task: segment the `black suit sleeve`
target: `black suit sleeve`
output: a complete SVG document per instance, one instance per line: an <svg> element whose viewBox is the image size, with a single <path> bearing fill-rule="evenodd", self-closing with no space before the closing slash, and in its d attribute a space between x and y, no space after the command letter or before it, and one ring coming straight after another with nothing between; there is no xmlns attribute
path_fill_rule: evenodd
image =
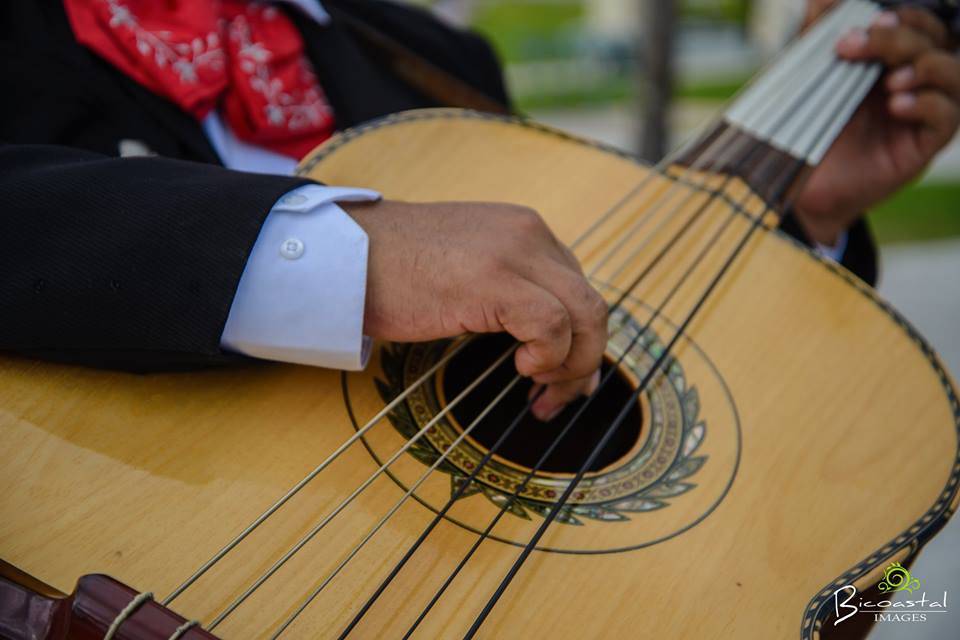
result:
<svg viewBox="0 0 960 640"><path fill-rule="evenodd" d="M857 276L870 286L876 286L878 280L879 266L876 244L866 219L860 218L847 231L848 235L847 244L841 262L844 267ZM805 245L812 248L814 244L806 234L793 213L789 211L784 216L780 225L780 230L796 239Z"/></svg>
<svg viewBox="0 0 960 640"><path fill-rule="evenodd" d="M236 172L214 166L159 158L112 158L68 147L0 144L0 313L0 348L91 365L145 371L214 364L231 358L219 350L220 337L243 269L263 221L278 197L307 180Z"/></svg>

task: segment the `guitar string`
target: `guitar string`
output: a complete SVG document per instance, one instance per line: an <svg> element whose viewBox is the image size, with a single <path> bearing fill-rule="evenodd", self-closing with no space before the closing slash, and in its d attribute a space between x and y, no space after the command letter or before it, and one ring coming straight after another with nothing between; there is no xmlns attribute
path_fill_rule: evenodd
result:
<svg viewBox="0 0 960 640"><path fill-rule="evenodd" d="M181 595L268 519L336 460L341 455L388 415L414 391L431 379L434 374L458 355L475 336L471 335L465 337L455 349L449 352L416 380L405 388L326 458L220 549L161 601L161 605L168 606ZM676 161L683 149L681 148L650 169L648 174L624 197L605 210L600 219L605 222L628 204L647 187L654 177L663 176L662 171ZM570 249L575 249L603 226L595 222L570 245ZM722 117L715 119L715 126L722 124Z"/></svg>
<svg viewBox="0 0 960 640"><path fill-rule="evenodd" d="M450 445L450 449L445 450L440 459L420 477L416 483L403 495L386 516L377 523L360 542L353 547L346 557L301 603L297 608L281 625L274 634L270 636L271 640L280 636L324 589L346 565L370 540L382 526L402 505L428 477L465 434L462 434L454 444ZM504 440L509 436L526 415L535 398L533 398L511 424L502 436ZM478 420L486 416L503 398L505 394L501 394L485 407ZM628 325L620 322L611 333L612 338ZM512 388L523 378L517 374L508 384L508 389ZM626 353L630 352L641 334L637 334L627 348ZM489 450L491 454L495 454L499 447L495 445ZM485 460L476 466L478 470L484 467Z"/></svg>
<svg viewBox="0 0 960 640"><path fill-rule="evenodd" d="M519 345L519 343L498 358L479 378L474 381L416 434L412 437L356 489L296 543L268 569L262 574L239 596L217 615L206 629L210 632L221 623L295 555L302 549L366 489L416 441L429 430L496 369L500 367ZM489 412L493 410L512 388L523 379L518 374L508 384L471 424L427 471L423 473L417 481L373 528L363 540L349 552L347 559L324 584L335 576L346 564L373 536L431 474L455 447Z"/></svg>
<svg viewBox="0 0 960 640"><path fill-rule="evenodd" d="M378 470L346 500L329 516L302 538L283 556L263 574L256 579L254 583L229 605L225 610L218 614L207 630L212 630L217 626L238 607L258 588L288 561L301 549L325 526L368 486L378 476L382 473L414 442L426 432L427 426L423 431L412 437L409 442ZM701 193L697 189L708 181L704 179L700 185L694 186L692 191L687 194L684 203ZM447 406L435 420L444 416L453 406ZM652 263L655 264L664 257L667 251L663 251ZM511 387L521 380L521 376L517 375L510 383ZM690 170L705 168L699 162L699 158L697 163ZM716 146L720 146L725 137L721 136L716 142ZM663 227L662 222L652 233L658 233ZM355 548L350 552L351 557L358 552L360 548ZM622 300L616 303L611 311L615 310L622 302ZM488 375L483 375L476 383L482 382ZM406 495L400 498L401 503L410 496ZM360 545L361 547L370 538L364 538ZM516 345L507 353L511 353L520 345ZM701 213L706 208L706 204L697 212ZM730 155L730 149L724 149ZM486 409L491 410L495 407L491 406ZM732 138L736 136L726 136ZM729 178L724 184L729 182Z"/></svg>
<svg viewBox="0 0 960 640"><path fill-rule="evenodd" d="M237 598L223 611L217 616L207 629L212 630L217 626L242 604L247 598L278 570L284 564L292 558L294 554L298 552L325 526L338 514L356 497L368 486L373 479L381 473L405 451L409 447L405 447L399 451L386 463L366 482L360 487L331 514L322 521L319 525L315 527L297 543L269 569L256 580L251 587L246 590ZM363 539L357 546L349 552L348 556L351 559L370 538L375 531ZM311 601L328 583L330 578L328 576L321 584L310 597ZM399 502L390 512L392 515L399 507L413 492L411 490L409 493L401 497ZM694 188L688 195L685 201L689 201L693 197L701 193ZM417 439L427 430L426 426L423 431L417 434L413 437L408 445ZM659 262L666 254L665 250L655 258L654 263ZM611 313L622 304L623 300L619 300L610 310ZM521 379L521 376L517 376L509 383L511 387ZM699 211L700 213L704 209L715 196L714 194L708 201ZM719 146L724 138L722 136L716 141L714 146ZM445 415L451 407L448 406L437 419ZM345 563L335 570L337 574L345 565ZM379 529L383 523L381 522L374 528ZM489 406L486 410L492 410L494 406ZM520 345L515 345L512 349L516 349ZM481 377L480 381L486 378L486 375ZM498 403L499 399L494 401L494 404ZM435 423L436 420L428 426L428 427ZM421 480L425 480L424 476Z"/></svg>
<svg viewBox="0 0 960 640"><path fill-rule="evenodd" d="M589 404L598 392L595 392L580 409L574 417L568 423L566 428L560 433L552 446L543 454L538 462L508 499L506 503L501 506L495 520L475 543L473 548L468 552L467 557L463 559L460 565L454 570L454 574L449 577L447 582L442 586L440 592L436 593L434 598L428 605L428 610L432 607L445 589L455 576L466 563L489 532L496 523L507 511L523 490L526 485L546 459L551 455L554 448L567 433L575 421L586 409ZM658 308L645 326L642 332L646 331L679 289L691 272L693 267L697 266L702 258L713 244L711 241L694 261L691 266L667 297ZM754 146L754 147L747 156L740 160L740 164L744 164L757 149L763 147L762 143ZM633 288L638 284L635 280L619 299L624 300ZM736 213L735 209L728 218L731 221ZM608 372L607 378L620 363L618 361L617 365ZM424 611L416 624L426 615L426 611ZM358 622L362 614L356 618L354 622ZM632 347L632 345L624 353L625 356ZM607 383L606 378L601 384L601 386ZM734 167L733 172L737 171L738 167ZM641 274L640 280L646 274ZM786 118L790 115L788 111ZM719 236L715 236L714 240Z"/></svg>
<svg viewBox="0 0 960 640"><path fill-rule="evenodd" d="M492 373L493 369L488 369L452 402L445 407L432 421L416 434L333 511L277 561L246 590L212 621L207 629L212 630L218 625L258 588L288 561L379 476L437 422L451 410L474 388L481 383ZM198 571L167 600L171 600L181 593L217 561L234 547L249 533L280 507L301 488L321 471L361 435L381 416L379 415L355 434L306 478L258 519L260 521L253 525L207 564L206 568ZM462 349L468 337L406 390L402 397L395 398L380 414L395 407L408 393L421 384L441 366L446 363ZM520 346L518 342L494 364L497 366ZM688 195L687 200L700 193L695 188ZM512 384L518 382L522 376L517 376Z"/></svg>
<svg viewBox="0 0 960 640"><path fill-rule="evenodd" d="M768 108L772 102L770 96L792 91L797 92L816 85L817 76L813 75L798 81L785 72L791 67L786 60L806 47L815 50L820 43L834 40L843 24L842 20L851 18L850 14L857 11L857 6L851 2L844 2L834 10L818 19L817 33L810 33L807 39L798 38L756 74L753 80L737 92L729 104L737 104L739 98L744 98L756 83L771 76L778 78L762 97L760 109L753 111L754 120L762 121L776 115L776 110ZM654 208L658 208L673 191L682 184L688 184L684 179L676 179L657 205L649 208L618 241L615 247L594 264L588 274L588 278L594 276L633 236L648 220ZM606 280L612 281L628 267L656 234L660 227L670 221L665 217L654 230L632 252ZM727 124L710 148L728 150L731 146L726 138L735 138L739 130L721 118L719 124ZM691 137L677 155L683 156L687 147L692 148L704 142L704 133ZM690 167L690 171L698 171L702 168L697 164L708 155L706 149ZM729 157L725 160L713 163L714 171L733 158ZM697 188L705 186L711 176L704 176ZM833 24L819 24L828 14ZM705 135L710 136L717 125L708 129Z"/></svg>
<svg viewBox="0 0 960 640"><path fill-rule="evenodd" d="M326 458L278 499L179 585L160 603L167 607L221 560L264 522L298 493L363 436L387 416L414 391L431 379L434 374L458 355L475 336L471 335L465 337L456 348L445 355L416 380L405 388ZM658 166L649 168L649 174L626 196L617 201L600 216L604 223L617 212L627 205L635 196L640 194L645 186L679 155L679 151L664 159ZM571 244L569 248L574 249L601 228L595 223Z"/></svg>
<svg viewBox="0 0 960 640"><path fill-rule="evenodd" d="M471 640L475 635L550 525L555 519L587 471L594 463L619 426L630 413L631 405L637 401L655 375L659 375L661 367L691 323L758 228L762 226L763 216L756 216L749 227L717 273L712 279L692 309L687 315L657 359L599 442L595 446L561 496L552 506L550 511L513 564L464 636L464 640ZM793 182L807 166L804 160L798 160L786 178L778 187L774 201L784 196ZM851 87L845 87L848 91L857 85L861 79L869 74L869 65L853 65ZM827 129L833 125L833 117L826 121L826 126L812 138L813 144L808 152L812 152ZM842 101L835 113L842 113L848 105ZM771 209L767 204L765 213Z"/></svg>
<svg viewBox="0 0 960 640"><path fill-rule="evenodd" d="M828 38L830 34L825 28L823 33L813 34L828 18L838 18L847 14L852 10L852 3L845 0L841 0L840 4L832 10L823 13L803 32L798 34L786 47L768 61L755 73L753 78L747 82L728 99L727 104L732 105L736 103L756 86L757 82L767 76L776 68L783 65L799 46L804 39ZM725 109L719 117L710 117L690 134L680 145L655 167L665 170L679 159L689 153L708 138L719 124L724 122ZM573 242L570 247L576 247L627 204L660 172L654 171L638 183L593 222ZM769 93L775 93L782 88L776 86Z"/></svg>
<svg viewBox="0 0 960 640"><path fill-rule="evenodd" d="M643 212L625 233L615 242L614 246L596 261L590 264L590 268L586 274L588 278L594 278L597 274L648 222L668 204L672 195L682 188L691 188L696 191L705 187L711 176L705 172L699 184L693 185L681 180L670 180L669 175L664 175L665 179L669 181L669 186L661 196L650 206L645 208ZM733 127L727 127L718 137L714 144L716 148L729 151L730 143L735 140L737 132ZM709 161L708 154L704 153L697 157L696 161L686 169L685 174L699 172L706 168L700 163ZM644 244L649 243L667 223L673 219L668 215L662 218L658 224L650 233L646 235ZM714 167L723 165L715 161L711 163Z"/></svg>
<svg viewBox="0 0 960 640"><path fill-rule="evenodd" d="M458 355L475 336L471 335L461 340L459 345L444 356L415 381L405 388L326 458L205 562L192 574L172 591L160 604L168 606L194 584L260 526L361 438L388 415L414 391L432 378L434 374ZM627 195L616 202L600 216L604 223L644 191L653 178L663 176L662 171L678 159L683 147L649 169L647 174ZM574 250L602 227L594 223L569 246ZM674 180L679 180L692 171L692 166ZM721 117L715 120L715 126L720 125L723 121Z"/></svg>
<svg viewBox="0 0 960 640"><path fill-rule="evenodd" d="M438 458L418 479L407 491L404 495L371 529L365 537L364 542L354 548L328 578L320 588L335 577L338 572L355 556L364 545L392 516L416 490L439 466L456 447L482 420L493 409L497 403L513 389L520 380L518 376L500 392L493 403L489 405L479 414L444 451ZM207 629L211 630L218 625L227 617L283 564L279 563L274 565L270 570L262 575L242 596L238 598L213 621ZM309 540L302 537L300 542L292 548L299 549Z"/></svg>
<svg viewBox="0 0 960 640"><path fill-rule="evenodd" d="M161 604L168 606L244 540L264 522L298 493L367 432L391 412L411 393L431 378L433 374L459 353L468 343L464 339L457 349L449 353L386 405L362 427L335 450L323 461L222 547L164 599ZM572 242L571 248L575 249L631 201L634 196L639 194L652 179L674 163L687 150L703 140L704 134L698 133L691 136L688 142L651 169L649 174L624 196L610 207ZM763 77L766 71L773 68L789 54L789 47L776 56L757 77ZM703 128L707 135L718 125L724 121L722 115ZM734 101L755 84L755 79L735 95Z"/></svg>
<svg viewBox="0 0 960 640"><path fill-rule="evenodd" d="M419 439L484 381L491 374L512 355L519 346L518 343L497 358L483 373L474 380L415 434L410 438L385 462L345 498L278 560L223 611L206 628L209 632L215 628L232 612L271 576L288 561L368 487L391 465L397 460Z"/></svg>
<svg viewBox="0 0 960 640"><path fill-rule="evenodd" d="M782 54L781 58L801 50L804 47L816 50L821 45L834 41L844 26L844 20L856 21L863 18L864 7L860 6L853 2L844 2L830 14L831 24L817 25L818 33L812 33L806 42L797 41ZM775 90L786 91L801 98L807 89L816 92L821 73L812 74L805 78L797 78L787 72L791 66L784 62L786 69L780 68L774 71L770 76L779 76L778 80L779 84L774 83ZM606 277L605 281L615 281L628 266L632 264L646 247L650 239L650 236L644 241L636 245L626 259L620 261L620 266ZM760 108L752 113L752 119L754 123L769 121L775 131L780 128L776 120L777 111L763 108L770 104L769 95L765 95ZM741 129L728 122L728 128L722 133L735 133ZM698 186L704 186L709 179L705 177ZM716 188L722 191L726 186L726 182ZM716 163L721 166L732 158ZM605 263L611 256L607 255L602 262ZM758 81L764 78L762 74L757 77ZM595 271L603 264L595 266ZM667 222L666 218L660 224Z"/></svg>
<svg viewBox="0 0 960 640"><path fill-rule="evenodd" d="M345 563L349 561L350 557L351 559L359 549L361 547L366 543L366 541L370 539L382 525L396 510L399 506L399 504L388 514L387 514L377 527L375 527L359 546L359 547L355 549L353 553L350 554L343 564L341 564L331 577L326 581L321 586L318 590L324 588L322 587L329 583L329 580L333 578L345 564ZM416 486L420 486L419 485L425 478L426 477L422 478L420 482L418 482ZM405 498L409 496L409 493L408 495L401 499L401 503ZM424 476L429 475L429 471L426 475ZM254 587L259 586L259 583ZM412 490L409 492L411 493L414 491ZM269 577L269 574L268 576L265 577ZM249 595L249 591L248 594L246 595ZM514 383L516 382L515 380ZM416 488L415 486L414 489ZM299 545L298 548L299 550Z"/></svg>
<svg viewBox="0 0 960 640"><path fill-rule="evenodd" d="M345 566L349 559L355 556L359 551L372 537L385 521L384 519L348 553L347 560L342 563L315 588L292 616L280 628L273 637L279 636L309 603L317 597L320 593ZM726 145L727 138L734 140L737 135L723 135L733 132L732 128L724 131L717 139L715 146L723 146L724 155L712 160L713 165L722 166L735 157L738 151L736 145ZM706 162L710 160L709 153L705 153L691 168L704 169ZM399 501L389 513L394 513L404 501L414 492L410 490ZM729 175L716 191L722 192L726 185L733 177ZM662 224L656 227L648 237L648 239L657 233L662 229ZM697 216L708 207L710 200L697 210ZM655 263L662 259L667 251L663 251L654 261ZM520 377L516 376L510 383L511 387L519 381ZM624 301L622 299L613 306L612 312ZM618 332L625 325L621 323L614 332ZM702 186L707 182L706 178L697 186ZM749 140L740 146L745 147L749 145ZM494 406L499 402L499 398L493 401ZM422 475L417 486L425 479ZM775 101L769 101L767 105L774 105ZM643 276L641 276L634 286L638 285ZM492 405L487 407L486 412L493 408ZM738 150L743 152L743 147ZM689 228L689 223L685 228Z"/></svg>
<svg viewBox="0 0 960 640"><path fill-rule="evenodd" d="M466 339L459 346L440 359L402 393L388 403L372 418L352 435L325 459L248 525L229 542L220 549L174 590L160 603L164 606L168 606L205 574L278 510L297 494L351 446L399 405L410 393L432 377L437 371L455 357L465 347Z"/></svg>
<svg viewBox="0 0 960 640"><path fill-rule="evenodd" d="M409 638L474 554L502 518L510 509L545 462L568 433L566 428L557 437L548 449L544 451L538 461L500 508L494 518L477 538L471 547L435 593L403 636L404 640ZM605 375L600 387L605 385L612 374L616 373L626 356L632 351L636 341L646 333L660 316L661 312L677 293L706 255L711 250L730 224L737 218L746 203L754 195L748 191L740 203L734 204L717 233L711 237L666 296L632 341ZM569 422L570 429L584 412L596 395L591 395Z"/></svg>
<svg viewBox="0 0 960 640"><path fill-rule="evenodd" d="M427 529L399 563L397 565L388 577L380 586L377 591L367 602L341 637L345 636L359 620L363 614L376 599L383 590L395 576L399 570L425 538L447 510L459 496L455 494L448 502L441 514L434 518L434 522ZM473 473L470 478L463 484L467 484L477 473ZM621 300L625 298L625 296L621 296ZM479 471L479 467L474 471ZM456 493L462 493L462 490Z"/></svg>
<svg viewBox="0 0 960 640"><path fill-rule="evenodd" d="M353 547L350 551L337 566L321 583L316 589L316 594L320 593L359 552L377 533L401 507L410 496L426 481L457 447L489 413L516 385L521 379L516 376L498 395L470 424L457 438L448 445L437 459L418 479L393 506L367 533L361 542ZM280 629L271 638L277 637L284 629Z"/></svg>
<svg viewBox="0 0 960 640"><path fill-rule="evenodd" d="M222 622L271 577L340 513L415 442L456 406L462 398L491 374L494 369L499 367L509 355L520 345L516 344L502 356L463 392L442 410L419 432L413 436L361 485L318 524L305 535L211 622L207 629L212 630ZM415 487L401 497L389 513L349 554L347 561L355 555L387 520L414 491ZM504 396L500 394L484 411L484 415L495 407ZM432 470L431 468L421 476L416 486L426 480ZM511 388L521 380L522 376L516 375L508 385ZM328 583L331 576L318 587L311 599ZM610 311L614 311L623 302L618 302ZM335 574L345 566L345 562L335 570ZM665 254L664 252L655 259L659 261ZM622 326L615 328L614 334L621 330Z"/></svg>
<svg viewBox="0 0 960 640"><path fill-rule="evenodd" d="M316 597L336 574L345 566L346 562L344 562L329 576L321 583L301 606L299 610L302 610L312 599ZM375 526L373 531L354 547L348 555L347 561L355 555L363 547L382 525L386 520L386 518ZM396 511L402 504L407 499L412 495L414 491L426 478L432 470L432 468L422 475L416 486L402 496L398 502L390 512L387 517ZM262 579L258 580L256 584L243 595L235 605L239 605L242 600L249 596L252 591L262 585L266 578L273 574L278 567L276 566L269 571L269 575L265 574ZM497 405L504 396L500 395L494 401L484 409L484 416ZM223 615L219 616L215 623L207 628L211 629L225 618L227 614L234 610L237 606L231 606L229 610ZM507 384L511 388L521 380L522 376L517 375ZM298 543L292 551L295 552L302 548L307 540L305 539ZM627 325L622 323L613 330L612 335L615 335ZM287 553L283 559L284 562L292 557L292 553ZM523 418L526 412L523 413L515 422L519 423L519 420ZM312 537L317 531L313 530L309 536ZM283 625L280 631L286 628L289 623ZM484 463L482 460L477 469L482 467ZM397 455L395 453L395 457L386 464L396 459ZM534 398L527 404L532 405ZM323 525L330 521L328 519L323 522ZM496 447L490 450L496 452ZM276 637L279 633L271 637ZM356 497L355 495L350 497Z"/></svg>
<svg viewBox="0 0 960 640"><path fill-rule="evenodd" d="M322 581L299 606L295 612L270 636L271 640L280 636L283 632L295 619L332 581L349 562L370 540L389 519L415 492L418 487L435 471L437 467L450 454L463 438L493 410L512 388L522 380L522 376L515 376L501 393L488 404L466 430L452 443L447 447L438 459L427 471L422 474L415 484L411 486L390 510L375 526L371 528L361 541L352 548L342 562L330 573ZM510 425L516 427L527 413L522 412ZM531 407L533 402L542 392L542 390L527 402ZM615 330L615 334L621 330L627 325L620 325ZM505 433L507 438L512 431L509 427ZM478 464L478 469L483 464Z"/></svg>

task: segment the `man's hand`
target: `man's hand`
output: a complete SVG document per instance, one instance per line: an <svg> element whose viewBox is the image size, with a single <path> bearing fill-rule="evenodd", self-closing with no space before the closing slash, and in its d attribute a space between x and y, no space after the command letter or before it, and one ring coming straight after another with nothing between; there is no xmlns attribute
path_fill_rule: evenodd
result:
<svg viewBox="0 0 960 640"><path fill-rule="evenodd" d="M573 254L556 239L537 212L511 204L446 202L423 204L383 201L371 204L341 203L368 235L370 240L364 332L374 338L393 341L424 341L468 333L508 332L522 343L514 357L518 372L548 386L531 409L540 420L550 419L579 394L592 392L598 383L598 369L607 339L607 304L589 284Z"/></svg>
<svg viewBox="0 0 960 640"><path fill-rule="evenodd" d="M914 6L881 13L868 30L857 30L847 34L837 43L836 52L846 60L880 60L889 70L811 176L796 204L796 212L803 226L819 243L830 244L868 208L885 199L921 173L937 153L951 140L960 124L960 59L951 51L947 29L933 14ZM811 0L808 20L835 2Z"/></svg>

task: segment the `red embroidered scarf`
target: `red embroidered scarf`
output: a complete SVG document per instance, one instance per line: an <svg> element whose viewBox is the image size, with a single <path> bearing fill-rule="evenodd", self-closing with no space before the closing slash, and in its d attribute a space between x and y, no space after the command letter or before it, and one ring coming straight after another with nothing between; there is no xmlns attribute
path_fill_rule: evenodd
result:
<svg viewBox="0 0 960 640"><path fill-rule="evenodd" d="M243 0L63 0L77 41L89 48L143 86L173 102L200 120L217 107L228 125L240 139L298 159L331 135L334 127L333 113L305 54L301 35L283 12L267 4Z"/></svg>

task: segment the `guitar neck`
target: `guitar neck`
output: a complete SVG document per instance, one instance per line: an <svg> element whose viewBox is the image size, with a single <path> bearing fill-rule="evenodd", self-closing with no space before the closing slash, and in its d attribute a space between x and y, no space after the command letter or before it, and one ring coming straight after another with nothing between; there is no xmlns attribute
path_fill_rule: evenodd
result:
<svg viewBox="0 0 960 640"><path fill-rule="evenodd" d="M781 209L812 168L818 165L877 81L883 68L877 63L841 61L835 52L835 43L851 28L867 28L882 8L871 0L845 0L796 40L734 100L717 123L680 154L681 164L713 172L734 174L741 177L774 208ZM801 165L800 170L790 171L796 165Z"/></svg>

